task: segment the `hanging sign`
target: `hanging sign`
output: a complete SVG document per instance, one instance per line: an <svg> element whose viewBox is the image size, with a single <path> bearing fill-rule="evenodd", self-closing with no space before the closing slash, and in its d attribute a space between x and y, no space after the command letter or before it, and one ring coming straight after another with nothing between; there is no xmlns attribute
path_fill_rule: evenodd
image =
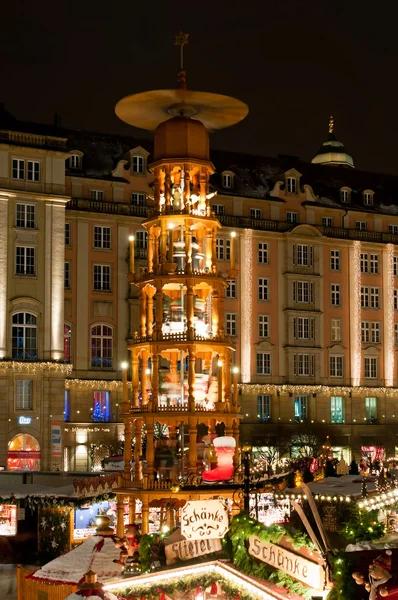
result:
<svg viewBox="0 0 398 600"><path fill-rule="evenodd" d="M172 564L178 559L185 561L222 550L221 540L217 538L216 539L184 540L170 544L165 546L166 562L167 565Z"/></svg>
<svg viewBox="0 0 398 600"><path fill-rule="evenodd" d="M250 555L286 573L295 579L307 584L311 588L321 591L324 589L325 574L322 566L294 553L287 550L282 547L272 543L263 541L256 536L249 536L249 547L248 551Z"/></svg>
<svg viewBox="0 0 398 600"><path fill-rule="evenodd" d="M227 509L223 501L219 500L199 500L187 502L181 510L181 533L187 540L201 540L215 538L223 538L228 530L228 514Z"/></svg>
<svg viewBox="0 0 398 600"><path fill-rule="evenodd" d="M61 428L59 422L52 422L51 427L51 435L52 457L61 457L62 452L61 451Z"/></svg>

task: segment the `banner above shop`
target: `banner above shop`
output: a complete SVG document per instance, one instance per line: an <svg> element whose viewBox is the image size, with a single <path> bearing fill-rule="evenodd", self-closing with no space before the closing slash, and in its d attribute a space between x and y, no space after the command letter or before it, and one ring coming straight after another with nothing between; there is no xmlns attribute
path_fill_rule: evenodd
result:
<svg viewBox="0 0 398 600"><path fill-rule="evenodd" d="M187 502L181 510L181 533L187 540L198 540L220 538L224 537L229 528L227 508L222 500L199 500Z"/></svg>

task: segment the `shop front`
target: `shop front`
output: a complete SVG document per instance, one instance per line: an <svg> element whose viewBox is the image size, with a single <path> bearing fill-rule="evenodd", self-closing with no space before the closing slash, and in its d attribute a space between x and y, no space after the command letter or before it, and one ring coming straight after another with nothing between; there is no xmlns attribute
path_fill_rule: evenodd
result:
<svg viewBox="0 0 398 600"><path fill-rule="evenodd" d="M40 461L41 457L40 444L32 435L25 433L19 433L9 443L8 447L7 464L7 469L14 471L22 470L35 471L40 471Z"/></svg>

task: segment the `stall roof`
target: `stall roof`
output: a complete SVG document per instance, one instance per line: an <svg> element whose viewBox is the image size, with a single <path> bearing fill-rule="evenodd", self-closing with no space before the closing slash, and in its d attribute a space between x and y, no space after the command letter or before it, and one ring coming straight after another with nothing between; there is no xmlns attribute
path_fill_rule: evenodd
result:
<svg viewBox="0 0 398 600"><path fill-rule="evenodd" d="M122 570L122 566L113 562L114 560L118 560L120 556L120 549L115 547L113 536L100 536L96 535L90 537L75 548L51 561L33 573L27 576L27 578L41 581L45 583L78 585L83 580L86 573L90 570L95 572L99 582L109 582L115 579L120 579Z"/></svg>
<svg viewBox="0 0 398 600"><path fill-rule="evenodd" d="M17 499L23 499L29 496L44 497L49 496L60 497L75 498L74 488L71 481L71 484L60 487L46 486L38 484L24 484L20 483L14 484L2 484L0 487L0 498L8 498L13 496Z"/></svg>
<svg viewBox="0 0 398 600"><path fill-rule="evenodd" d="M341 496L341 495L357 497L361 497L362 493L362 477L359 475L355 476L351 475L344 475L339 477L328 477L315 482L309 483L308 485L313 494L319 494L329 496ZM376 490L376 478L368 477L366 480L368 494ZM298 495L303 493L302 489L298 488L284 490L289 493L297 493Z"/></svg>

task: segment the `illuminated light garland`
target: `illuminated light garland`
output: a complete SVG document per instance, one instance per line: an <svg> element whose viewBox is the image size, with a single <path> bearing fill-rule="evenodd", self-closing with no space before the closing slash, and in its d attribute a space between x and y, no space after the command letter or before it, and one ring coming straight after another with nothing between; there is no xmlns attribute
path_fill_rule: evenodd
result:
<svg viewBox="0 0 398 600"><path fill-rule="evenodd" d="M0 360L0 369L11 369L15 371L22 372L32 373L33 374L39 371L49 371L60 372L67 376L72 374L73 369L73 365L55 362L26 362L6 361Z"/></svg>
<svg viewBox="0 0 398 600"><path fill-rule="evenodd" d="M361 242L355 241L353 244L353 251L350 257L350 313L351 335L350 343L351 349L351 378L354 386L359 386L361 377L361 263L360 259L361 251Z"/></svg>
<svg viewBox="0 0 398 600"><path fill-rule="evenodd" d="M385 492L373 497L361 500L358 504L359 509L364 508L368 511L379 509L398 503L398 489L394 489L396 490Z"/></svg>
<svg viewBox="0 0 398 600"><path fill-rule="evenodd" d="M353 496L331 495L315 494L314 497L315 500L325 501L335 503L342 502L349 503L356 500ZM296 501L300 502L307 499L306 495L294 494L285 494L282 493L278 494L274 494L275 499L284 500L282 499Z"/></svg>
<svg viewBox="0 0 398 600"><path fill-rule="evenodd" d="M387 386L393 386L394 378L394 344L395 340L394 321L395 316L394 313L394 244L387 244L386 250L387 266L387 289L385 290L384 303L386 312L385 317L386 319L387 333L385 341L385 382Z"/></svg>
<svg viewBox="0 0 398 600"><path fill-rule="evenodd" d="M302 392L308 394L315 393L329 395L346 395L351 394L352 396L371 395L375 395L398 396L398 388L387 387L347 386L304 385L274 384L255 384L243 383L238 385L243 394L269 394L276 393L285 394Z"/></svg>
<svg viewBox="0 0 398 600"><path fill-rule="evenodd" d="M253 254L253 233L252 229L245 229L243 242L244 246L244 262L242 272L242 288L241 293L242 303L241 307L242 317L242 335L241 358L241 376L244 383L250 382L251 378L252 337L252 313L253 303L252 299L253 295L252 282Z"/></svg>
<svg viewBox="0 0 398 600"><path fill-rule="evenodd" d="M122 381L114 380L92 380L70 379L66 379L65 382L65 388L70 390L71 389L93 389L98 390L102 389L111 390L122 390L123 386ZM128 380L127 385L130 388L132 388L132 382Z"/></svg>
<svg viewBox="0 0 398 600"><path fill-rule="evenodd" d="M248 592L254 598L261 600L272 600L285 598L285 596L277 591L272 590L272 594L265 591L263 585L228 565L217 562L214 562L177 569L169 570L166 576L164 573L154 573L135 577L130 579L127 578L117 582L104 585L103 588L106 591L115 591L127 588L132 591L136 588L147 586L150 587L157 583L160 587L168 582L172 579L188 577L194 575L206 574L207 575L212 573L223 577L227 581L235 585L241 590Z"/></svg>

